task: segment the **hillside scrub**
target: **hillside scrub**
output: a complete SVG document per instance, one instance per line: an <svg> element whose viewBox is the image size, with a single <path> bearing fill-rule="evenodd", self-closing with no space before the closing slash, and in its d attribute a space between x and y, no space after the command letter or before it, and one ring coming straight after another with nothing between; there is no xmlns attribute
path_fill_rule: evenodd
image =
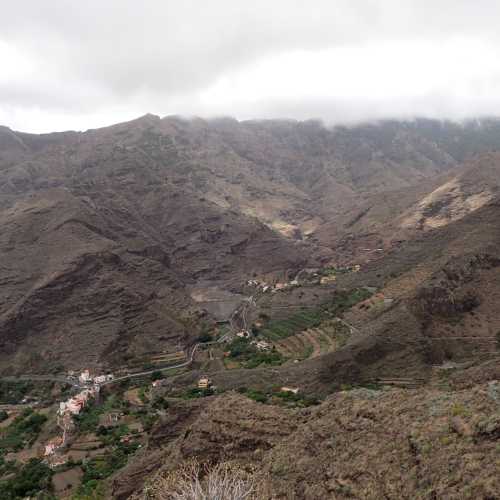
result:
<svg viewBox="0 0 500 500"><path fill-rule="evenodd" d="M235 465L227 463L221 463L211 467L200 465L197 461L193 461L180 468L156 479L146 491L146 498L157 500L248 500L252 499L256 500L265 498L259 492L259 485L254 477L242 469Z"/></svg>
<svg viewBox="0 0 500 500"><path fill-rule="evenodd" d="M17 451L34 442L40 432L43 425L47 420L46 416L39 413L35 413L32 409L27 409L10 424L6 429L2 429L0 436L0 455L10 451Z"/></svg>
<svg viewBox="0 0 500 500"><path fill-rule="evenodd" d="M237 338L228 345L228 350L230 353L230 358L240 363L242 367L250 369L263 365L277 366L283 363L285 359L280 353L275 350L267 351L261 351L247 339L243 338Z"/></svg>
<svg viewBox="0 0 500 500"><path fill-rule="evenodd" d="M365 300L371 296L372 292L364 288L359 288L349 291L342 290L335 293L333 300L313 309L305 309L294 314L285 319L270 320L262 330L263 336L272 340L279 340L296 334L308 329L319 327L324 321L340 315L355 305Z"/></svg>

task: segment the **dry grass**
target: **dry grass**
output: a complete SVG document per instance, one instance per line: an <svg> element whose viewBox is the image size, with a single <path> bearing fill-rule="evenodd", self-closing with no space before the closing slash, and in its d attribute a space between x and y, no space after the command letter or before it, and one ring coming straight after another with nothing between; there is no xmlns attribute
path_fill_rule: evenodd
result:
<svg viewBox="0 0 500 500"><path fill-rule="evenodd" d="M193 460L180 468L166 473L157 477L150 486L145 489L143 499L154 500L253 500L263 499L260 483L257 482L255 475L249 473L234 464L223 463L210 467Z"/></svg>

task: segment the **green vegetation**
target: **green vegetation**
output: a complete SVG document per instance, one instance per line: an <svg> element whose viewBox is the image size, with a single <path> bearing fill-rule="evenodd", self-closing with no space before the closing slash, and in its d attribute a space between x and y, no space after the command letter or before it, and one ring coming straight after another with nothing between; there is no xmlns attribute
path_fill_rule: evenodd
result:
<svg viewBox="0 0 500 500"><path fill-rule="evenodd" d="M147 404L149 401L149 399L147 395L146 394L146 388L144 387L140 387L139 389L138 396L139 398L143 404Z"/></svg>
<svg viewBox="0 0 500 500"><path fill-rule="evenodd" d="M28 497L34 497L41 498L39 494L51 492L51 478L53 473L49 467L39 459L31 459L28 463L21 468L13 477L5 481L0 481L0 500L9 500L22 499Z"/></svg>
<svg viewBox="0 0 500 500"><path fill-rule="evenodd" d="M8 474L10 474L17 471L18 469L17 465L15 460L7 460L2 456L0 456L0 477L2 477Z"/></svg>
<svg viewBox="0 0 500 500"><path fill-rule="evenodd" d="M159 380L164 378L164 376L162 372L158 370L151 374L151 381L154 381Z"/></svg>
<svg viewBox="0 0 500 500"><path fill-rule="evenodd" d="M319 270L318 273L322 276L335 276L339 274L346 274L354 271L353 267L341 267L337 268L337 267L332 266L330 267L326 267Z"/></svg>
<svg viewBox="0 0 500 500"><path fill-rule="evenodd" d="M1 430L0 439L0 456L9 451L18 451L31 444L35 441L43 425L46 421L47 417L39 413L35 413L32 409L26 409L20 416L16 417L12 423L6 428Z"/></svg>
<svg viewBox="0 0 500 500"><path fill-rule="evenodd" d="M460 403L457 403L452 406L451 411L451 412L453 416L466 416L470 414L470 412L464 405Z"/></svg>
<svg viewBox="0 0 500 500"><path fill-rule="evenodd" d="M126 405L125 403L118 394L113 394L108 397L102 405L97 405L95 401L91 401L81 412L80 414L75 416L74 420L81 432L92 432L96 430L99 425L99 419L100 415L113 410L126 410Z"/></svg>
<svg viewBox="0 0 500 500"><path fill-rule="evenodd" d="M72 500L105 500L105 493L104 484L96 480L90 480L85 483L80 485L75 495L72 496Z"/></svg>
<svg viewBox="0 0 500 500"><path fill-rule="evenodd" d="M268 396L264 393L260 391L252 389L247 389L246 387L242 387L238 389L240 393L255 401L262 403L266 403L268 400Z"/></svg>
<svg viewBox="0 0 500 500"><path fill-rule="evenodd" d="M161 410L162 409L167 409L169 406L169 404L167 400L163 397L158 397L154 399L152 403L152 407L155 409Z"/></svg>
<svg viewBox="0 0 500 500"><path fill-rule="evenodd" d="M228 349L230 353L230 358L238 362L242 367L251 369L263 365L277 366L283 363L285 359L280 353L275 350L265 351L260 350L246 338L237 338L228 345Z"/></svg>
<svg viewBox="0 0 500 500"><path fill-rule="evenodd" d="M92 432L98 427L99 421L99 417L103 412L102 407L99 407L92 402L82 410L80 414L75 416L74 420L78 427L80 431L85 432Z"/></svg>
<svg viewBox="0 0 500 500"><path fill-rule="evenodd" d="M0 410L0 422L2 422L8 419L8 413L4 410Z"/></svg>
<svg viewBox="0 0 500 500"><path fill-rule="evenodd" d="M308 344L303 350L300 356L300 357L302 360L307 359L312 355L314 349L312 345L310 344Z"/></svg>
<svg viewBox="0 0 500 500"><path fill-rule="evenodd" d="M340 315L356 304L370 297L373 293L364 288L360 288L349 291L340 291L336 293L333 300L317 308L300 311L285 319L275 320L269 321L266 326L262 329L262 335L272 340L279 340L296 334L310 328L315 328L321 325L323 321Z"/></svg>
<svg viewBox="0 0 500 500"><path fill-rule="evenodd" d="M301 393L300 392L296 394L290 391L283 391L274 392L273 397L277 399L287 406L298 407L306 407L316 405L320 403L317 397L311 396L307 396Z"/></svg>
<svg viewBox="0 0 500 500"><path fill-rule="evenodd" d="M33 390L34 386L32 382L26 381L10 382L12 381L0 381L0 402L3 404L19 404L27 394L28 394Z"/></svg>
<svg viewBox="0 0 500 500"><path fill-rule="evenodd" d="M187 400L210 396L214 394L215 393L213 389L211 388L204 389L194 388L190 388L192 389L188 389L181 394L180 397Z"/></svg>
<svg viewBox="0 0 500 500"><path fill-rule="evenodd" d="M319 404L320 403L319 399L311 395L305 395L301 393L296 394L290 391L282 391L278 388L275 389L267 393L257 390L244 387L238 388L238 392L255 401L265 404L272 404L290 407L299 407L301 408Z"/></svg>
<svg viewBox="0 0 500 500"><path fill-rule="evenodd" d="M111 427L99 426L96 432L96 434L106 446L120 445L122 437L130 433L130 431L127 425L122 424L115 427Z"/></svg>
<svg viewBox="0 0 500 500"><path fill-rule="evenodd" d="M96 426L92 429L106 447L111 447L110 451L104 455L93 458L82 465L84 473L81 484L72 500L96 500L105 498L102 480L107 478L126 465L129 456L137 450L140 445L136 442L130 442L131 433L129 427L123 423L114 427ZM94 407L83 420L84 428L91 423L95 423L99 415L122 406L122 401L115 395L111 395L102 407ZM149 417L155 418L155 415L148 415L144 408L136 415L143 420L143 425L146 429L145 420Z"/></svg>
<svg viewBox="0 0 500 500"><path fill-rule="evenodd" d="M126 465L128 458L128 454L122 449L118 448L105 455L94 458L89 461L82 466L84 473L80 487L78 489L74 499L97 499L102 498L103 490L103 486L100 481L109 477L114 473Z"/></svg>
<svg viewBox="0 0 500 500"><path fill-rule="evenodd" d="M313 328L319 326L326 317L325 312L321 309L316 309L312 310L304 310L289 317L287 319L275 320L270 321L262 330L262 334L263 336L272 340L279 340L298 333L309 328Z"/></svg>

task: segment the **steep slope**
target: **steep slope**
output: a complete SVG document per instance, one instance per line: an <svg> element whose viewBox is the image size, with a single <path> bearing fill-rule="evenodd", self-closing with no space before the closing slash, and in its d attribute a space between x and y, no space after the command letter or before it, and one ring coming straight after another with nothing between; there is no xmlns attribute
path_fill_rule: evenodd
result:
<svg viewBox="0 0 500 500"><path fill-rule="evenodd" d="M146 352L170 349L189 344L200 328L192 322L200 312L187 287L200 281L240 283L251 274L279 273L290 267L303 265L307 257L306 251L255 220L237 212L223 208L206 199L191 185L182 185L158 170L157 163L139 150L116 146L114 132L106 130L102 133L68 134L60 144L50 141L39 150L36 144L12 151L17 161L4 161L0 174L5 195L0 216L3 228L0 247L2 291L0 315L2 327L2 366L46 370L61 366L96 366L121 364ZM124 128L138 134L148 122L147 118Z"/></svg>
<svg viewBox="0 0 500 500"><path fill-rule="evenodd" d="M486 153L473 157L445 174L427 179L414 186L369 197L360 207L352 208L335 218L335 221L322 226L315 235L320 244L333 247L340 260L356 260L361 262L380 257L382 252L403 241L418 237L421 233L445 226L481 208L499 197L500 175L500 155L496 153Z"/></svg>
<svg viewBox="0 0 500 500"><path fill-rule="evenodd" d="M433 387L414 391L361 389L337 393L317 407L301 410L293 410L256 403L234 393L212 399L194 412L188 412L182 407L171 408L169 417L159 424L147 449L111 482L109 493L113 498L123 499L136 492L132 498L163 498L153 492L157 478L167 474L195 456L202 463L234 462L256 476L257 485L266 493L256 498L312 499L323 498L411 499L416 498L494 498L499 487L495 443L499 432L498 409L498 383L476 385L471 388L444 392ZM142 492L142 484L146 481L147 486ZM175 418L175 432L172 424Z"/></svg>
<svg viewBox="0 0 500 500"><path fill-rule="evenodd" d="M253 276L273 280L305 267L359 259L361 249L391 248L396 240L413 238L417 233L456 220L495 199L496 155L464 172L457 164L470 154L500 146L499 121L460 125L419 121L405 123L391 122L355 127L329 129L316 122L206 120L148 116L99 130L33 135L0 128L0 219L2 223L0 321L3 346L0 365L50 369L57 366L121 364L141 353L188 345L198 333L193 323L203 311L206 298L232 297L235 305L243 283ZM393 200L392 205L375 202L374 196ZM224 308L217 314L228 316L230 308ZM77 312L86 318L75 319Z"/></svg>

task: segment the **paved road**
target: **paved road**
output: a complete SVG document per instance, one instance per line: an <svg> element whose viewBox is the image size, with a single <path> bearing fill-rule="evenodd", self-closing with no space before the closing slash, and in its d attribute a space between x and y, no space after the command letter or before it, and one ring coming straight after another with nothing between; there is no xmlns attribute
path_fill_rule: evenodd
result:
<svg viewBox="0 0 500 500"><path fill-rule="evenodd" d="M233 332L229 332L219 339L215 341L195 344L191 351L188 360L178 364L163 368L157 368L140 372L133 373L119 377L113 379L99 384L101 387L125 380L150 375L158 371L163 372L188 366L193 362L195 354L198 348L203 345L208 345L222 343L230 339L231 333L235 333L238 328L234 321L236 315L240 313L240 309L243 305L244 310L243 314L246 314L246 307L254 305L253 295L252 297L246 297L233 312L230 318L230 322ZM88 386L80 383L77 379L60 376L44 375L22 375L15 377L13 376L1 377L0 380L15 382L24 381L52 381L70 384L79 389L83 389Z"/></svg>
<svg viewBox="0 0 500 500"><path fill-rule="evenodd" d="M156 372L162 372L166 371L185 367L191 364L193 361L196 351L200 345L207 345L215 343L215 342L202 343L204 344L199 343L195 344L191 352L188 360L179 364L163 368L158 368L126 375L119 377L113 379L99 384L101 387L132 378L136 378L145 376L150 375Z"/></svg>

